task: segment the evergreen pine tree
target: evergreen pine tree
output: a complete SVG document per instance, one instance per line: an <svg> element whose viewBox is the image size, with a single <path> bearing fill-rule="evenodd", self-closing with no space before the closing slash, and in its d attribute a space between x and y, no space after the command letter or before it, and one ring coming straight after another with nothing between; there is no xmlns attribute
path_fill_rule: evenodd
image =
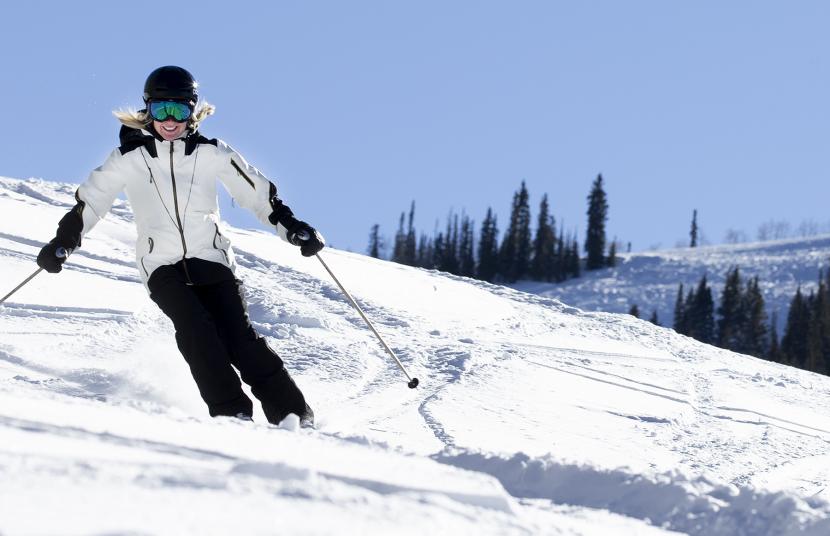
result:
<svg viewBox="0 0 830 536"><path fill-rule="evenodd" d="M552 275L552 280L556 282L560 282L566 279L567 256L568 249L564 235L564 230L562 229L556 244L556 249L555 260Z"/></svg>
<svg viewBox="0 0 830 536"><path fill-rule="evenodd" d="M463 214L460 232L459 245L459 275L466 277L474 277L476 272L476 268L474 252L474 230L473 232L474 223L465 215Z"/></svg>
<svg viewBox="0 0 830 536"><path fill-rule="evenodd" d="M739 352L742 345L742 336L741 329L744 323L744 317L740 271L738 267L735 267L728 272L724 288L721 297L721 303L717 310L719 318L717 325L717 336L716 343L719 347Z"/></svg>
<svg viewBox="0 0 830 536"><path fill-rule="evenodd" d="M605 251L606 237L605 226L608 216L608 203L603 187L603 179L601 173L594 182L588 198L589 205L587 213L588 217L588 222L585 246L587 256L586 263L586 269L593 270L605 267Z"/></svg>
<svg viewBox="0 0 830 536"><path fill-rule="evenodd" d="M433 261L434 269L441 270L444 260L446 245L446 240L443 234L439 232L435 237L433 241Z"/></svg>
<svg viewBox="0 0 830 536"><path fill-rule="evenodd" d="M713 344L715 339L715 335L714 302L711 288L706 283L706 276L701 283L703 289L698 291L698 298L701 322L700 325L700 340L705 343L709 344Z"/></svg>
<svg viewBox="0 0 830 536"><path fill-rule="evenodd" d="M795 295L791 302L789 310L784 334L781 343L781 350L785 357L787 363L802 368L806 367L808 350L807 345L809 326L809 310L807 303L799 286Z"/></svg>
<svg viewBox="0 0 830 536"><path fill-rule="evenodd" d="M632 304L629 310L628 314L637 318L641 317L640 316L639 311L637 304Z"/></svg>
<svg viewBox="0 0 830 536"><path fill-rule="evenodd" d="M699 283L695 293L690 292L689 301L686 306L687 307L689 335L701 342L708 344L713 344L715 337L714 306L711 289L708 285L706 275L704 275Z"/></svg>
<svg viewBox="0 0 830 536"><path fill-rule="evenodd" d="M661 325L658 318L658 314L656 310L653 310L651 317L649 318L649 322L657 326L661 326Z"/></svg>
<svg viewBox="0 0 830 536"><path fill-rule="evenodd" d="M696 330L694 323L695 315L694 311L695 303L695 298L696 294L694 285L687 292L684 305L685 320L684 319L688 336L695 338Z"/></svg>
<svg viewBox="0 0 830 536"><path fill-rule="evenodd" d="M531 278L537 281L549 281L553 280L553 276L555 261L555 256L556 238L553 218L549 214L548 195L544 194L540 206L535 237L533 243L533 254L530 269L530 274Z"/></svg>
<svg viewBox="0 0 830 536"><path fill-rule="evenodd" d="M812 292L807 300L809 316L807 335L805 368L810 371L815 372L823 372L823 362L821 332L821 310L823 306L823 293L821 288L818 293Z"/></svg>
<svg viewBox="0 0 830 536"><path fill-rule="evenodd" d="M741 327L741 345L738 350L742 353L762 358L768 354L770 344L767 317L763 295L760 289L758 277L756 276L747 282L746 289L742 297L743 323Z"/></svg>
<svg viewBox="0 0 830 536"><path fill-rule="evenodd" d="M379 224L375 224L371 227L369 241L369 245L367 251L370 257L376 258L380 258L381 252L382 247L381 240L379 233Z"/></svg>
<svg viewBox="0 0 830 536"><path fill-rule="evenodd" d="M405 264L413 266L417 265L417 254L416 233L414 227L415 200L413 200L411 204L408 220L408 225L403 247L403 256Z"/></svg>
<svg viewBox="0 0 830 536"><path fill-rule="evenodd" d="M817 371L824 374L830 374L830 270L828 270L826 280L821 273L819 279L820 283L818 292L821 296L821 302L817 308L819 331L821 342L821 359Z"/></svg>
<svg viewBox="0 0 830 536"><path fill-rule="evenodd" d="M548 221L550 232L550 236L551 242L548 253L549 258L547 267L547 271L545 275L545 281L556 281L558 269L558 240L556 232L556 222L552 213Z"/></svg>
<svg viewBox="0 0 830 536"><path fill-rule="evenodd" d="M579 254L579 249L578 240L575 233L574 235L571 244L568 263L567 274L574 278L579 278L581 274L581 268Z"/></svg>
<svg viewBox="0 0 830 536"><path fill-rule="evenodd" d="M515 193L510 218L510 223L506 232L500 251L500 271L506 281L514 282L527 276L530 263L531 246L529 196L524 180L519 191Z"/></svg>
<svg viewBox="0 0 830 536"><path fill-rule="evenodd" d="M391 261L398 263L405 264L405 246L406 236L404 231L405 213L402 212L400 217L398 230L395 236L392 258Z"/></svg>
<svg viewBox="0 0 830 536"><path fill-rule="evenodd" d="M517 236L519 204L519 191L514 194L510 218L507 230L505 231L499 251L499 268L498 272L505 281L509 282L513 282L517 280L516 271L517 245Z"/></svg>
<svg viewBox="0 0 830 536"><path fill-rule="evenodd" d="M453 215L452 232L453 258L454 270L450 272L456 275L460 275L461 255L461 238L462 236L459 215Z"/></svg>
<svg viewBox="0 0 830 536"><path fill-rule="evenodd" d="M451 214L448 217L441 259L438 269L442 271L457 275L459 272L459 264L458 251L459 239L458 216Z"/></svg>
<svg viewBox="0 0 830 536"><path fill-rule="evenodd" d="M530 229L531 217L529 202L529 193L523 180L519 193L519 204L518 221L516 241L517 247L516 252L515 277L518 279L526 278L529 274L532 249L531 233Z"/></svg>
<svg viewBox="0 0 830 536"><path fill-rule="evenodd" d="M689 332L688 327L686 307L686 302L684 294L684 287L682 283L679 286L675 304L673 319L673 329L678 333L684 335L688 335Z"/></svg>
<svg viewBox="0 0 830 536"><path fill-rule="evenodd" d="M607 267L615 267L617 263L617 252L616 241L612 241L609 247L609 251L607 261Z"/></svg>
<svg viewBox="0 0 830 536"><path fill-rule="evenodd" d="M433 251L433 241L426 234L422 233L419 239L416 258L416 266L428 269L432 269L435 267Z"/></svg>
<svg viewBox="0 0 830 536"><path fill-rule="evenodd" d="M482 280L490 282L494 281L498 272L499 262L497 219L491 208L488 208L485 218L482 224L478 250L478 260L477 277Z"/></svg>
<svg viewBox="0 0 830 536"><path fill-rule="evenodd" d="M697 211L695 208L693 211L693 216L691 224L690 237L690 247L695 249L698 245L698 234L697 215Z"/></svg>

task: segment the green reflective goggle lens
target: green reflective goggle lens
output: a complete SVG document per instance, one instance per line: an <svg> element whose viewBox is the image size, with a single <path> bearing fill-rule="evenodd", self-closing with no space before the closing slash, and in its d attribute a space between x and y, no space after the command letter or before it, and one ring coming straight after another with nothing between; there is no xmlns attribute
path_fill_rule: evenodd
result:
<svg viewBox="0 0 830 536"><path fill-rule="evenodd" d="M153 119L157 121L164 121L171 119L177 122L182 122L186 121L191 117L192 111L189 105L185 103L174 101L152 101L149 105L149 110Z"/></svg>

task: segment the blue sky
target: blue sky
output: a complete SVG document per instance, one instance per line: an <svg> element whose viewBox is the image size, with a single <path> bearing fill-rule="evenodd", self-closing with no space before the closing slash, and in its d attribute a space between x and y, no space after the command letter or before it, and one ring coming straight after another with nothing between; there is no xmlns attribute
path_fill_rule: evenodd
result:
<svg viewBox="0 0 830 536"><path fill-rule="evenodd" d="M207 136L223 138L276 182L283 198L299 216L319 228L334 246L363 252L372 223L391 239L400 213L416 200L416 226L430 233L452 210L468 213L479 223L491 205L504 229L513 192L526 180L535 216L542 193L550 194L553 213L566 229L584 231L587 193L596 174L603 173L611 207L608 234L641 250L686 241L693 208L709 242L721 242L729 228L754 237L759 224L770 219L830 223L828 167L830 4L823 2L705 1L689 2L639 1L541 2L443 1L391 2L369 1L149 3L81 2L15 2L4 6L0 62L5 128L0 131L0 175L80 182L117 144L118 127L110 110L139 104L144 77L157 66L178 63L198 77L204 95L218 110L201 128ZM224 203L223 216L235 225L254 226L253 218Z"/></svg>

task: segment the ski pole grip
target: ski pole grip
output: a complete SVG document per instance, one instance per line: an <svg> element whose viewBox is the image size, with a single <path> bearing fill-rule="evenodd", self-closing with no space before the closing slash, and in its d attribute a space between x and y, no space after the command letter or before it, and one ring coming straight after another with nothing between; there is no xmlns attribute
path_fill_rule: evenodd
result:
<svg viewBox="0 0 830 536"><path fill-rule="evenodd" d="M71 254L73 250L62 247L58 247L55 252L55 256L59 258L67 258Z"/></svg>
<svg viewBox="0 0 830 536"><path fill-rule="evenodd" d="M304 242L310 239L311 238L309 233L305 230L301 230L294 234L295 235L297 239Z"/></svg>

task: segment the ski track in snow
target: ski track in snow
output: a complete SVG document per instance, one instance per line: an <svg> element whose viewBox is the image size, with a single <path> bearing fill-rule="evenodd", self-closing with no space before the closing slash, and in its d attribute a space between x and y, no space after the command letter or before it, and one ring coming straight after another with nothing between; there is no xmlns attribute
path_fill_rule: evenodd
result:
<svg viewBox="0 0 830 536"><path fill-rule="evenodd" d="M366 345L361 348L362 352L371 354L382 366L372 369L372 373L360 378L361 388L350 396L350 400L359 401L381 387L395 380L399 372L384 362L389 358L377 344L371 339L372 335L366 330L366 342L378 347L367 351ZM461 343L465 348L448 347L443 344L425 346L422 341L418 353L438 357L443 366L441 370L445 375L444 385L458 380L463 372L465 363L472 357L467 343ZM322 282L321 293L314 295L322 311L336 310L337 314L347 318L350 323L361 330L364 326L363 321L355 311L333 282ZM321 286L321 282L303 273L280 266L279 270L270 272L279 275L278 281L281 288L303 293L310 287ZM388 327L409 327L413 322L401 319L398 312L386 310L380 305L357 300L370 318L382 320L372 322L377 325ZM438 440L446 446L454 446L452 438L445 432L438 421L430 416L428 403L440 395L443 386L422 400L417 409ZM237 250L237 263L250 270L255 270L266 266L263 260L249 252ZM265 312L260 303L274 297L259 291L254 291L250 293L257 312L261 315ZM406 365L411 364L404 349L393 345L393 350ZM306 319L304 327L320 327L320 321L316 319ZM303 323L303 319L289 316L289 324ZM317 363L304 364L300 361L298 369L302 370ZM377 424L371 420L366 424L370 428Z"/></svg>
<svg viewBox="0 0 830 536"><path fill-rule="evenodd" d="M567 367L586 370L595 376L528 360L536 365L551 368L590 379L693 407L707 421L691 423L691 428L681 433L673 433L669 441L670 449L688 457L692 468L702 466L699 462L701 454L718 453L724 451L741 453L746 447L738 442L727 441L716 444L708 443L702 446L696 437L704 430L714 425L713 420L727 420L759 426L778 427L790 432L801 434L806 433L792 428L783 427L781 422L810 430L809 426L764 414L752 409L732 408L714 405L707 376L708 372L696 373L693 380L694 386L690 393L628 378L620 375L598 370L563 359L561 363ZM463 378L467 362L471 359L470 350L441 346L426 351L444 365L438 370L448 373L448 378L442 387L425 398L417 409L435 435L448 448L456 447L456 442L429 410L429 405L441 397L442 391ZM583 359L587 356L597 358L635 360L640 359L651 361L670 363L677 360L657 357L535 345L537 349L544 350L542 357L550 359L560 355ZM671 424L671 421L647 416L618 414L620 416L649 424ZM726 415L722 411L752 413L769 420L765 421L743 421L734 416ZM752 471L746 474L735 476L735 483L748 484ZM719 462L713 459L703 466L716 468ZM673 527L677 529L690 530L689 527ZM712 528L707 526L702 533L706 533ZM820 436L812 435L812 437L828 441ZM608 380L607 376L623 382ZM818 432L827 432L820 429L812 429ZM369 383L367 389L374 385Z"/></svg>
<svg viewBox="0 0 830 536"><path fill-rule="evenodd" d="M281 512L303 503L328 512L339 522L328 526L322 517L283 519L294 532L330 532L333 526L352 526L355 533L408 529L505 534L665 534L670 530L702 535L830 534L830 507L825 501L830 472L811 472L810 461L829 462L830 419L823 418L830 396L828 379L713 349L628 317L582 311L550 297L332 252L333 266L358 288L351 292L421 386L413 391L332 280L286 245L277 255L252 253L271 249L276 239L258 233L230 230L253 324L284 359L318 412L318 430L293 433L268 425L206 420L173 339L171 324L144 295L134 268L128 205L118 200L108 228L120 238L92 233L66 267L78 285L112 285L97 295L51 296L49 280L41 280L0 308L0 402L24 401L17 412L0 408L0 438L35 448L0 448L0 472L8 484L0 488L33 501L49 499L46 482L70 491L72 478L103 498L109 485L152 503L160 515L170 506L144 494L145 489L170 498L195 492L235 497L242 506L279 501ZM22 215L59 214L74 203L72 186L0 178L0 203ZM53 228L57 218L39 231L0 230L0 258L15 266L14 278L32 266L42 234ZM150 533L200 526L203 533L221 533L227 520L216 512L206 517L212 524L159 515L168 525L151 525ZM122 519L96 527L74 517L79 531L126 533L140 524L122 509ZM0 532L24 531L24 521L0 507ZM372 277L394 279L385 292L364 284ZM402 284L411 286L412 302L390 296ZM775 254L792 254L792 245L778 245ZM268 531L255 515L250 527ZM650 270L661 263L651 260L640 265ZM89 462L76 454L89 449Z"/></svg>

